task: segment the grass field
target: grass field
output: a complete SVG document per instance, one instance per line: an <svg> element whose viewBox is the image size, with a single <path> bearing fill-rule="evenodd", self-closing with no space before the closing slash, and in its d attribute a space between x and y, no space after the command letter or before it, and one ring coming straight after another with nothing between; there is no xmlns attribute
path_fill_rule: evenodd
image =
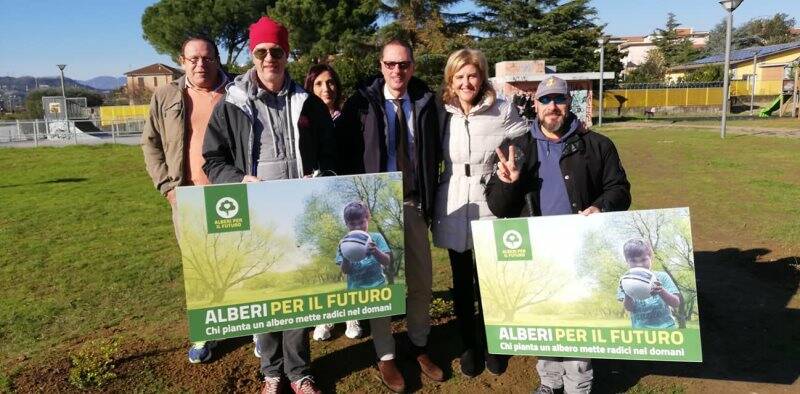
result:
<svg viewBox="0 0 800 394"><path fill-rule="evenodd" d="M115 387L140 391L195 391L198 371L182 375L170 374L146 361L148 357L165 357L165 365L185 365L185 304L180 255L174 238L169 207L146 177L139 147L107 146L0 150L0 312L0 389L34 389L36 379L58 383L67 355L90 339L113 336L130 345L124 356L127 362ZM690 206L697 261L723 267L736 275L725 279L739 288L729 289L726 284L700 279L709 272L698 268L698 288L708 289L701 303L704 330L722 330L724 337L703 339L710 352L728 347L724 340L748 341L746 333L732 332L714 321L728 317L712 311L728 308L726 301L772 323L768 326L756 320L734 323L751 330L760 329L761 354L741 357L759 357L755 372L730 372L732 381L756 386L735 386L739 389L771 391L758 384L791 385L799 372L795 369L758 373L764 368L800 362L800 338L790 324L797 321L800 238L800 139L736 136L721 141L716 133L691 129L628 130L619 128L605 133L615 140L631 182L635 209ZM348 359L363 357L365 361L339 366L328 356L352 345L337 341L314 347L315 365L339 371L333 383L322 378L323 386L344 391L367 391L377 385L369 373L371 345L361 342L347 349ZM439 391L522 391L534 384L530 369L519 362L504 377L476 381L457 376L434 388ZM634 392L682 392L686 384L681 375L668 368L644 367L643 373L618 377L622 388ZM250 353L229 351L220 362L226 369L205 378L231 375L235 382L206 387L211 391L249 390L258 385ZM448 298L449 270L445 251L434 250L434 292ZM690 376L695 387L724 390L733 386L715 386L713 380L725 378L716 368ZM754 299L728 295L720 301L715 292L741 291L773 293ZM454 326L445 322L435 332L443 342L454 342ZM781 263L764 269L751 264L767 260ZM677 378L654 379L647 375L673 373ZM45 378L32 371L53 370L53 377ZM734 357L736 351L718 357ZM705 378L713 383L696 383Z"/></svg>
<svg viewBox="0 0 800 394"><path fill-rule="evenodd" d="M662 123L666 123L688 127L699 126L719 129L720 123L720 116L713 116L703 115L694 117L688 116L684 117L668 116L648 118L640 117L620 117L610 116L604 117L604 122L617 125L629 121L640 123L643 122ZM789 116L780 117L774 115L767 118L763 118L744 116L736 116L728 117L727 121L727 125L731 127L764 128L773 129L792 130L800 132L800 119L788 117Z"/></svg>

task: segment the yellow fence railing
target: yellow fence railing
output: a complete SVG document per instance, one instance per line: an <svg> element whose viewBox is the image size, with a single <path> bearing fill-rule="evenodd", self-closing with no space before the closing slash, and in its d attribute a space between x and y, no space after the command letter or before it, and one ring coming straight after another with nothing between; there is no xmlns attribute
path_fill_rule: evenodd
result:
<svg viewBox="0 0 800 394"><path fill-rule="evenodd" d="M102 126L106 126L125 122L132 119L141 119L149 117L149 105L134 105L132 106L104 106L100 107L100 117Z"/></svg>
<svg viewBox="0 0 800 394"><path fill-rule="evenodd" d="M665 107L674 106L721 106L723 98L723 87L691 87L685 88L675 87L676 88L618 89L604 90L604 100L603 105L604 109ZM782 91L782 81L761 81L756 83L755 96L776 96ZM730 96L751 96L752 83L748 81L731 81L730 88Z"/></svg>
<svg viewBox="0 0 800 394"><path fill-rule="evenodd" d="M603 107L606 109L625 108L641 108L675 106L719 106L722 102L722 88L718 87L709 87L707 88L671 88L649 89L615 89L604 91L604 98Z"/></svg>
<svg viewBox="0 0 800 394"><path fill-rule="evenodd" d="M777 96L782 91L782 81L776 81L757 81L755 88L755 96ZM753 88L751 81L737 80L739 81L731 81L730 86L730 96L750 96Z"/></svg>

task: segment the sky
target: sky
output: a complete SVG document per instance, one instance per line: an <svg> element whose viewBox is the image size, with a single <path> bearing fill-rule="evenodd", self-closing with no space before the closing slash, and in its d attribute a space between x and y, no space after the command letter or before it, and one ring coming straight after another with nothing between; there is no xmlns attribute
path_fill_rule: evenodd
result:
<svg viewBox="0 0 800 394"><path fill-rule="evenodd" d="M57 63L66 63L65 77L81 80L103 75L120 76L125 72L157 62L174 65L168 56L158 54L142 37L141 16L144 10L154 0L129 0L119 1L97 0L32 0L28 1L0 0L0 76L58 76ZM725 12L716 0L592 0L591 4L599 11L597 23L606 24L606 33L612 35L645 35L664 25L668 12L673 12L682 25L706 32L723 19ZM786 13L800 21L800 0L745 0L734 14L734 26L753 18L771 16L778 12ZM476 10L473 0L464 0L452 7L451 11L462 12Z"/></svg>

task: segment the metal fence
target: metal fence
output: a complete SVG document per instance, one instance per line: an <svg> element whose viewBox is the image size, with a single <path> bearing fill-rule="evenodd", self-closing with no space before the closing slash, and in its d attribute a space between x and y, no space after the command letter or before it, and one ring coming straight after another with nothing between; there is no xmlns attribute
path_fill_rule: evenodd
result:
<svg viewBox="0 0 800 394"><path fill-rule="evenodd" d="M603 109L614 109L664 107L690 107L721 106L724 95L722 86L712 82L703 84L647 85L639 85L629 84L622 88L614 88L605 90L603 95L604 99L603 104ZM782 81L758 81L754 92L752 81L732 81L730 87L730 97L771 96L778 96L782 90Z"/></svg>
<svg viewBox="0 0 800 394"><path fill-rule="evenodd" d="M93 144L110 143L137 144L145 123L145 118L118 118L115 122L104 126L99 118L66 121L62 120L49 121L42 119L32 120L0 121L0 143L9 146L56 146L70 144Z"/></svg>

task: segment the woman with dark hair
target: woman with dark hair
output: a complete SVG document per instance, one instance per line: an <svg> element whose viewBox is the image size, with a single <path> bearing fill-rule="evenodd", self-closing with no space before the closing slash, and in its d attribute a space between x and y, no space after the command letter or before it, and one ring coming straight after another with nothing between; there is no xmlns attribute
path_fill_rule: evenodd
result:
<svg viewBox="0 0 800 394"><path fill-rule="evenodd" d="M342 93L341 90L341 85L337 74L333 68L326 64L318 64L311 67L308 71L305 79L304 86L305 90L320 98L327 107L334 122L339 118L340 114ZM330 332L334 324L322 324L315 327L312 338L318 341L323 341L329 339L331 335ZM361 336L362 331L358 320L346 321L346 326L345 335L349 338L354 339Z"/></svg>
<svg viewBox="0 0 800 394"><path fill-rule="evenodd" d="M336 121L340 114L342 93L340 81L338 75L332 67L326 64L318 64L311 67L308 71L305 79L304 86L305 90L315 95L321 99L328 108L333 120Z"/></svg>

